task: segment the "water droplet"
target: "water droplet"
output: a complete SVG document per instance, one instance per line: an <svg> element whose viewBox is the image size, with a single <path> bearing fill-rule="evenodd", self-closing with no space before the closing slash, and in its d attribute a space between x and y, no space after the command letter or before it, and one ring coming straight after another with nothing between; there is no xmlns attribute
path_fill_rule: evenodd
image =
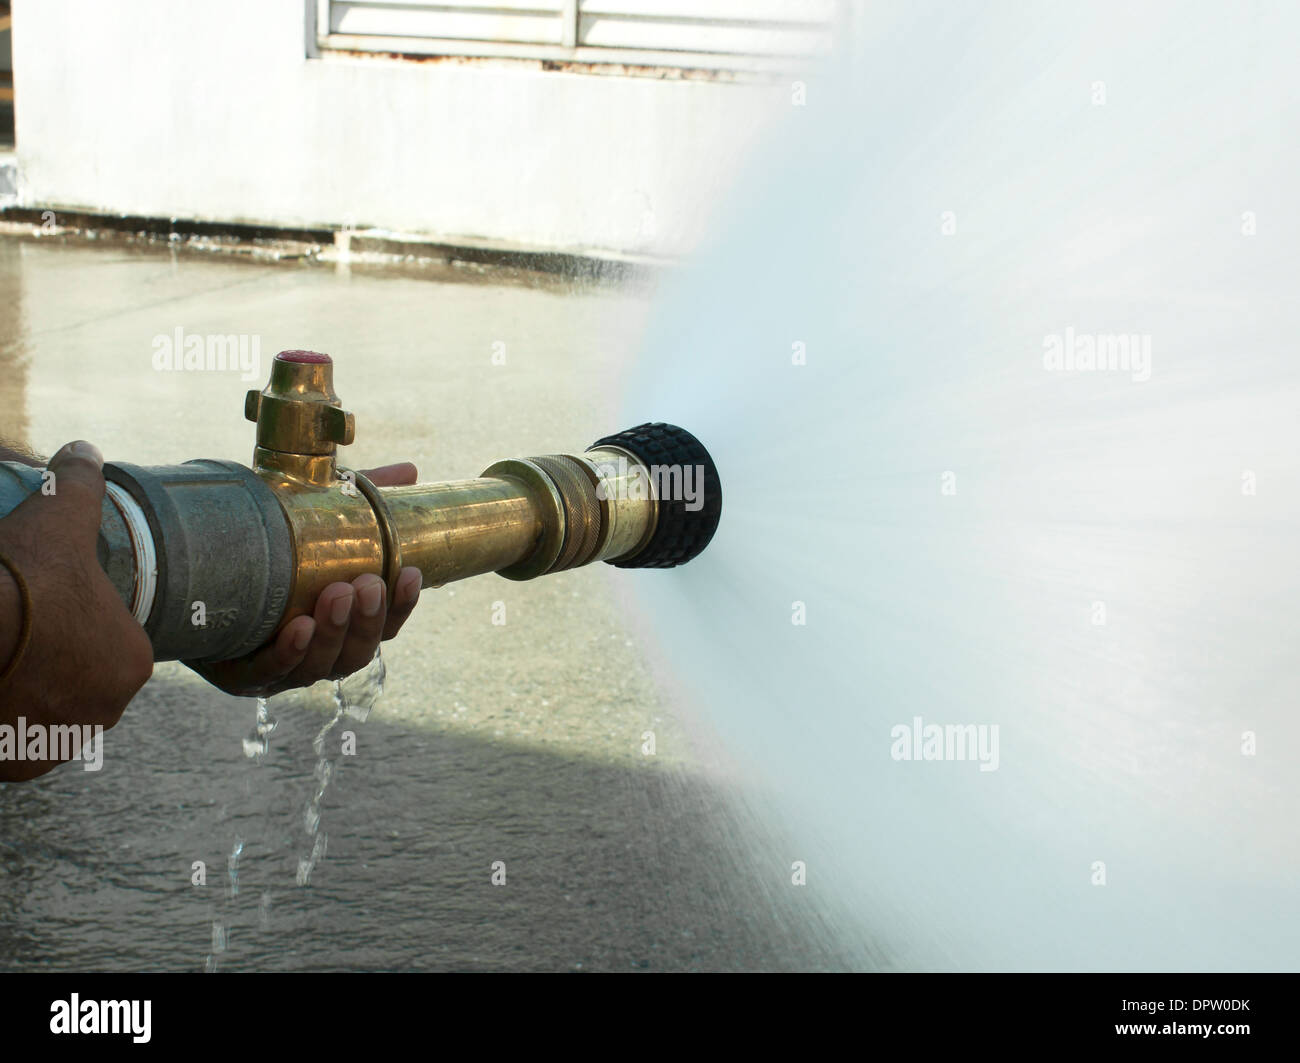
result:
<svg viewBox="0 0 1300 1063"><path fill-rule="evenodd" d="M242 741L245 756L251 759L256 759L260 762L269 750L269 738L279 724L270 714L266 698L258 698L254 728Z"/></svg>
<svg viewBox="0 0 1300 1063"><path fill-rule="evenodd" d="M244 840L237 835L231 852L227 861L230 884L229 894L232 899L238 895L238 869L239 859L244 847Z"/></svg>

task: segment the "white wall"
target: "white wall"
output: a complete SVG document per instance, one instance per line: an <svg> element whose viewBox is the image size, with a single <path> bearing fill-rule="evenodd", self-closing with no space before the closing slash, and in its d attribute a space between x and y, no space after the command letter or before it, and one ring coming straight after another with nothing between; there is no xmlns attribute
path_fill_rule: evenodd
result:
<svg viewBox="0 0 1300 1063"><path fill-rule="evenodd" d="M725 190L733 165L762 124L790 111L789 84L763 86L552 72L518 65L305 58L304 0L134 0L121 4L66 0L16 0L14 40L21 203L155 216L302 225L370 225L448 237L466 236L570 250L593 249L673 255L693 246L710 203Z"/></svg>

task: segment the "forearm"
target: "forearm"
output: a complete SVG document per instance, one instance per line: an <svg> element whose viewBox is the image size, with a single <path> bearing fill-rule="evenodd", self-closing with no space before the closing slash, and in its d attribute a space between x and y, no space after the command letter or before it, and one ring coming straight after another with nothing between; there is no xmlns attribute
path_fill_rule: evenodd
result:
<svg viewBox="0 0 1300 1063"><path fill-rule="evenodd" d="M46 460L34 454L28 449L18 444L7 441L0 440L0 461L22 463L33 467L44 468L46 464Z"/></svg>

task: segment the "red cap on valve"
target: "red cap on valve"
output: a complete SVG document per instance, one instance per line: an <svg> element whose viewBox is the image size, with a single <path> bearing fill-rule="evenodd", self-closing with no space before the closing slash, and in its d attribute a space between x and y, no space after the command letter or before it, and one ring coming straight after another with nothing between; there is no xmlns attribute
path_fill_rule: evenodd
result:
<svg viewBox="0 0 1300 1063"><path fill-rule="evenodd" d="M289 362L311 364L332 364L332 358L327 354L303 350L286 350L279 352L276 356L276 360Z"/></svg>

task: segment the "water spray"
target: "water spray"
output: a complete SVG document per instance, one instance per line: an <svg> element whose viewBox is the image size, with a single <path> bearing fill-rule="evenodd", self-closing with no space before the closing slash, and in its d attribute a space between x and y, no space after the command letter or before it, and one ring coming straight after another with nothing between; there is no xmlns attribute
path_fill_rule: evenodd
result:
<svg viewBox="0 0 1300 1063"><path fill-rule="evenodd" d="M252 468L224 460L199 459L175 465L142 467L118 462L105 464L106 491L98 545L99 564L151 639L156 660L219 661L243 656L264 644L295 617L309 613L324 587L371 572L384 578L392 595L399 572L408 565L419 569L426 589L489 572L522 581L602 561L624 568L669 568L689 562L707 547L719 523L722 499L717 469L704 446L683 428L652 422L600 439L581 454L555 454L497 461L476 478L384 488L337 464L337 448L354 442L355 420L334 391L330 356L302 350L277 354L266 389L247 393L244 415L258 426ZM0 462L0 516L9 512L45 482L40 468Z"/></svg>

